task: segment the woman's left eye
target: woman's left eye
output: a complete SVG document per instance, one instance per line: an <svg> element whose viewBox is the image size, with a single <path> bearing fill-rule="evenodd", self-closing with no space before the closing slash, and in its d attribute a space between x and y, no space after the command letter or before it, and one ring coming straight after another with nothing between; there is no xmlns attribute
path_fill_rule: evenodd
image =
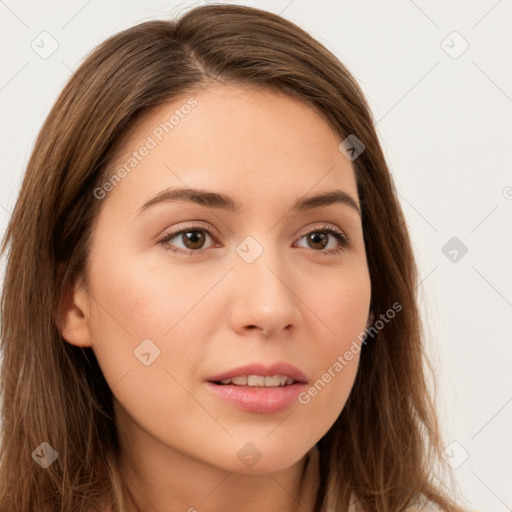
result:
<svg viewBox="0 0 512 512"><path fill-rule="evenodd" d="M191 256L199 252L203 249L207 238L214 240L209 230L201 226L191 226L191 227L163 235L157 242L163 245L168 250L175 252L184 253ZM333 225L329 225L321 228L313 230L300 237L299 241L305 239L310 248L318 252L325 254L331 254L340 253L349 246L349 241L343 232ZM177 239L182 242L182 247L176 246L176 243L170 243L173 239ZM335 241L332 247L331 241Z"/></svg>
<svg viewBox="0 0 512 512"><path fill-rule="evenodd" d="M316 229L301 237L299 240L306 239L308 244L319 245L322 253L327 254L339 253L349 247L349 241L345 234L332 225L331 227L325 227L321 229ZM324 250L329 246L329 237L334 240L334 246L328 248L328 250Z"/></svg>

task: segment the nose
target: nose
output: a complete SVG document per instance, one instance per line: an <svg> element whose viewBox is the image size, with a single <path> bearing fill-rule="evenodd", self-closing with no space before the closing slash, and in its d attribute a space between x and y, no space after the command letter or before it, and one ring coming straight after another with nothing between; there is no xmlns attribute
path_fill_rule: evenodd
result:
<svg viewBox="0 0 512 512"><path fill-rule="evenodd" d="M287 264L279 250L265 247L262 254L249 264L243 257L236 256L232 279L232 308L230 318L233 330L242 336L253 335L280 337L288 336L298 328L301 317L300 312L301 301L297 293L297 279L291 267Z"/></svg>

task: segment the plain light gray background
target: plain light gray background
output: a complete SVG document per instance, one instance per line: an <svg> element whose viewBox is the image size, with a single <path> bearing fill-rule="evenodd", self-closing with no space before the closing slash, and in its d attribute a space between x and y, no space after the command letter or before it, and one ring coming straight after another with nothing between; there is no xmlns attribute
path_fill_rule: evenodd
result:
<svg viewBox="0 0 512 512"><path fill-rule="evenodd" d="M512 357L512 278L509 265L512 260L512 181L510 145L512 130L512 68L509 55L512 48L512 1L363 1L259 0L243 3L279 13L303 27L335 53L359 81L369 101L409 226L421 271L421 302L428 329L428 347L435 359L439 384L439 410L447 447L446 452L469 507L490 512L512 511L512 390L510 372ZM137 23L178 13L202 2L84 0L35 2L0 0L0 43L3 48L0 81L0 234L4 232L17 195L24 170L38 130L66 80L89 51L108 36Z"/></svg>

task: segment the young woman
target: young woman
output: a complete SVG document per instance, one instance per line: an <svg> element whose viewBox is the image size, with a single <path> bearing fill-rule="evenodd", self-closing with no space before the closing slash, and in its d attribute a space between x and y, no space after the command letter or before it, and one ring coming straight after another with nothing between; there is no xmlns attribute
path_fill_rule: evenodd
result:
<svg viewBox="0 0 512 512"><path fill-rule="evenodd" d="M62 92L39 134L1 250L8 253L2 305L2 428L0 472L0 509L4 512L85 511L349 511L460 510L445 490L439 430L427 383L421 321L416 300L417 271L405 222L364 95L346 68L331 53L297 26L275 15L247 7L210 5L193 9L176 21L148 21L109 38L85 60Z"/></svg>

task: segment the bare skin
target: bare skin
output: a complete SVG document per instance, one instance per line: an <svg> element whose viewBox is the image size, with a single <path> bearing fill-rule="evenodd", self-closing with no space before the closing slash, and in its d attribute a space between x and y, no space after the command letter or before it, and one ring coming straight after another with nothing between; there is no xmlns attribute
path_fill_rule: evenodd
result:
<svg viewBox="0 0 512 512"><path fill-rule="evenodd" d="M315 472L302 479L307 454L331 426L344 407L358 370L358 353L326 383L306 404L297 402L274 413L246 411L216 395L207 384L209 377L244 364L286 362L304 372L309 390L350 347L367 325L371 290L360 215L355 207L340 202L297 212L291 206L300 198L336 189L344 191L360 206L352 163L337 149L341 141L319 115L302 103L274 92L249 87L217 85L185 96L154 110L129 137L112 168L113 173L137 153L146 153L135 166L105 197L94 228L86 282L79 282L63 313L62 335L70 344L92 347L113 394L120 447L120 472L128 490L126 511L165 512L172 510L211 512L231 510L312 511L317 482ZM139 212L139 208L167 187L198 188L230 195L242 208L236 213L183 200L158 202ZM159 141L153 131L192 96L198 103ZM157 243L164 235L184 229L201 236L193 242L182 233ZM147 366L134 352L146 338L145 361L161 353ZM244 446L260 459L250 466L239 453ZM348 248L325 229L335 227L349 239ZM150 135L158 143L147 152L139 151ZM327 244L323 247L307 235L320 232ZM254 254L263 251L250 263L241 256Z"/></svg>

